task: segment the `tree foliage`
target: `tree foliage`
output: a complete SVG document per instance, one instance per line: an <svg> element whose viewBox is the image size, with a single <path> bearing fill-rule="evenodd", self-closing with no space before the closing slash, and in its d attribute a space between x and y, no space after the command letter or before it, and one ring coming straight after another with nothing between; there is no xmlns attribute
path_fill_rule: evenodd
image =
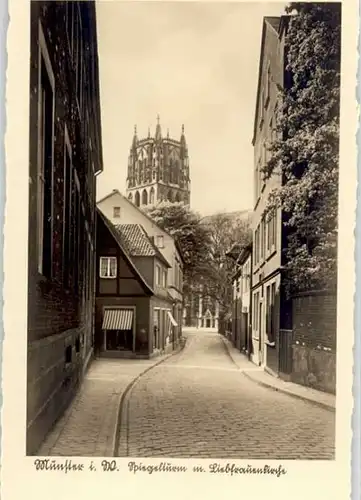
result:
<svg viewBox="0 0 361 500"><path fill-rule="evenodd" d="M251 236L248 221L232 217L228 214L217 214L203 218L187 206L181 203L163 202L147 210L148 215L161 227L169 232L179 244L185 261L184 279L185 293L202 288L204 294L218 301L220 308L220 312L228 310L231 304L231 276L234 270L226 254L235 243L246 244L250 241Z"/></svg>
<svg viewBox="0 0 361 500"><path fill-rule="evenodd" d="M232 276L234 272L234 264L227 254L234 245L241 247L246 245L251 242L252 235L249 222L249 218L234 217L230 214L224 213L218 213L209 218L206 223L210 235L211 245L210 253L211 259L207 274L204 278L203 283L205 293L209 296L217 300L220 306L220 316L230 312L232 301Z"/></svg>
<svg viewBox="0 0 361 500"><path fill-rule="evenodd" d="M339 139L340 64L341 4L329 3L291 3L286 11L291 15L285 42L286 69L290 82L288 87L280 89L276 120L276 138L269 147L270 158L263 172L266 179L273 175L282 175L282 185L271 193L266 212L277 207L282 207L288 234L288 244L285 252L287 288L289 293L307 289L336 286L337 262L337 238Z"/></svg>
<svg viewBox="0 0 361 500"><path fill-rule="evenodd" d="M190 210L190 208L182 203L161 202L157 205L150 207L147 211L148 215L161 227L174 237L175 241L179 244L185 264L184 275L185 284L187 285L199 279L205 272L209 261L210 235L207 227L201 224L201 218L199 214Z"/></svg>

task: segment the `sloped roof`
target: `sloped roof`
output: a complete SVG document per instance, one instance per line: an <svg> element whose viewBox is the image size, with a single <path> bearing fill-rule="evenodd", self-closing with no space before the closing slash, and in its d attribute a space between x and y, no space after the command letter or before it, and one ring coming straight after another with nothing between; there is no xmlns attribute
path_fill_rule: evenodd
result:
<svg viewBox="0 0 361 500"><path fill-rule="evenodd" d="M171 266L158 249L152 242L143 227L139 224L120 224L115 226L114 226L119 235L124 245L128 250L132 257L156 257L162 261L169 269Z"/></svg>
<svg viewBox="0 0 361 500"><path fill-rule="evenodd" d="M97 201L97 205L103 202L107 199L115 195L119 195L127 203L133 207L156 227L161 231L172 238L174 242L175 246L182 261L184 264L184 257L182 251L178 242L167 230L162 228L147 214L139 207L138 207L133 203L127 199L127 197L122 194L118 189L113 189L113 191L99 200Z"/></svg>
<svg viewBox="0 0 361 500"><path fill-rule="evenodd" d="M232 280L237 279L240 275L242 272L242 267L243 265L246 261L248 257L252 255L252 243L248 243L248 244L241 247L238 256L235 260L236 260L235 265L236 269L232 276Z"/></svg>
<svg viewBox="0 0 361 500"><path fill-rule="evenodd" d="M126 249L118 231L117 231L115 227L105 216L98 208L97 213L107 228L118 245L123 257L140 281L143 288L147 293L154 294L154 292L150 286L147 283L145 279L140 272L132 260Z"/></svg>
<svg viewBox="0 0 361 500"><path fill-rule="evenodd" d="M234 243L231 248L227 251L226 256L233 258L235 260L237 260L242 249L243 249L243 245L239 243Z"/></svg>
<svg viewBox="0 0 361 500"><path fill-rule="evenodd" d="M114 227L120 232L120 236L127 247L129 251L132 256L155 256L155 250L146 236L144 231L142 227L138 224L121 224Z"/></svg>
<svg viewBox="0 0 361 500"><path fill-rule="evenodd" d="M279 17L275 17L267 16L266 18L265 16L265 21L272 26L274 30L278 33L279 29L280 23L281 18Z"/></svg>

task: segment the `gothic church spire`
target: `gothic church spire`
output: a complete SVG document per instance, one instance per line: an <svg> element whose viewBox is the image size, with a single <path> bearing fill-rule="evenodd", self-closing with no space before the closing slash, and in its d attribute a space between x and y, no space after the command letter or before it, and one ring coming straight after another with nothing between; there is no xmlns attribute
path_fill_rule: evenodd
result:
<svg viewBox="0 0 361 500"><path fill-rule="evenodd" d="M155 140L161 140L162 136L160 122L160 118L158 113L157 118L157 123L155 135Z"/></svg>

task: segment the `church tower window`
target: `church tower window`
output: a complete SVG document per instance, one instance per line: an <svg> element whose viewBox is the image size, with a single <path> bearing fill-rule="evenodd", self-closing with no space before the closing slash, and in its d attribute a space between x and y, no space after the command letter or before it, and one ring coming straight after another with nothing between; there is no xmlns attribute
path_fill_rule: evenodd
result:
<svg viewBox="0 0 361 500"><path fill-rule="evenodd" d="M149 202L150 204L154 204L154 188L152 187L150 191L150 197Z"/></svg>
<svg viewBox="0 0 361 500"><path fill-rule="evenodd" d="M140 205L140 196L138 191L136 191L135 196L135 204L138 208Z"/></svg>

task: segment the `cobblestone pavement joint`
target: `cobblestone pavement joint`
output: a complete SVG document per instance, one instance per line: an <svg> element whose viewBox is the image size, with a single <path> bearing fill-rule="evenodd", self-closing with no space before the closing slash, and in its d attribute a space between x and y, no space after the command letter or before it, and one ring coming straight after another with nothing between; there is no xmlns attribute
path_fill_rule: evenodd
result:
<svg viewBox="0 0 361 500"><path fill-rule="evenodd" d="M263 372L262 368L254 365L243 355L236 364L227 353L223 340L219 334L197 331L188 334L187 344L184 350L140 377L127 394L122 406L120 437L117 456L122 457L126 456L147 458L190 458L288 460L334 460L335 436L335 413L300 399L296 399L281 391L275 391L255 383L243 375L247 372L257 376Z"/></svg>
<svg viewBox="0 0 361 500"><path fill-rule="evenodd" d="M148 372L167 360L174 355L179 354L183 350L184 350L187 344L187 338L184 336L181 345L175 350L169 354L163 357L140 373L139 375L130 382L121 395L118 406L117 422L116 426L114 430L114 438L112 448L112 456L117 456L120 444L120 441L122 436L121 432L125 425L121 425L124 418L124 409L128 394L130 394L133 388L142 376L143 376Z"/></svg>
<svg viewBox="0 0 361 500"><path fill-rule="evenodd" d="M153 360L102 359L95 359L91 364L86 375L73 400L63 415L48 434L38 452L38 456L101 456L108 457L113 456L118 444L118 436L120 407L123 396L139 377L181 351L186 343L182 343L179 348L169 354Z"/></svg>

